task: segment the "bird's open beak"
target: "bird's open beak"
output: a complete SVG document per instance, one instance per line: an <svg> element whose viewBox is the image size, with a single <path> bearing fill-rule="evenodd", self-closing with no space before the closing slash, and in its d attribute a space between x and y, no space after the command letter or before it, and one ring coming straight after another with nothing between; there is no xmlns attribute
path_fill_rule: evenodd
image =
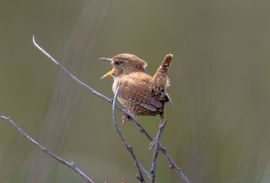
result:
<svg viewBox="0 0 270 183"><path fill-rule="evenodd" d="M106 77L109 76L113 77L112 76L114 72L114 67L112 70L108 72L100 78L102 79Z"/></svg>
<svg viewBox="0 0 270 183"><path fill-rule="evenodd" d="M102 79L106 77L109 76L113 77L112 76L114 71L114 67L112 70L108 72L100 78ZM112 58L102 57L98 60L104 61L108 61L112 62Z"/></svg>

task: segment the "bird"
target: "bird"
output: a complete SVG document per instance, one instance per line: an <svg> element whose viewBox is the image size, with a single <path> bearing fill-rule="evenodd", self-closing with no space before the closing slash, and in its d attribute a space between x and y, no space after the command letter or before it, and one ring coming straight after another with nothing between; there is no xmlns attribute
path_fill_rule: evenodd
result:
<svg viewBox="0 0 270 183"><path fill-rule="evenodd" d="M122 53L116 55L112 57L101 57L100 60L109 62L112 66L112 70L111 70L101 77L101 79L110 76L113 78L112 92L115 94L117 90L117 99L123 107L125 112L122 113L122 123L126 123L126 122L137 118L137 116L154 116L159 115L163 123L165 119L164 114L164 106L166 102L171 102L171 99L169 95L166 90L170 86L170 82L168 77L168 73L169 67L173 57L173 54L166 54L163 60L157 70L153 76L149 75L146 71L147 64L144 60L133 54L126 53Z"/></svg>

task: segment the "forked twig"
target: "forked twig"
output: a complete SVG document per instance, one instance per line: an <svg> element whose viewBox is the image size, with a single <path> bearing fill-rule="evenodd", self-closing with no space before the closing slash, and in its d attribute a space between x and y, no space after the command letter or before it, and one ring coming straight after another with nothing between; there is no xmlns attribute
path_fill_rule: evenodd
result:
<svg viewBox="0 0 270 183"><path fill-rule="evenodd" d="M186 183L190 183L190 181L183 171L175 162L168 152L168 151L159 141L160 150L169 163L170 168L176 172L184 181ZM153 141L153 137L139 124L136 120L132 120L133 123L136 127L148 140L152 142Z"/></svg>
<svg viewBox="0 0 270 183"><path fill-rule="evenodd" d="M113 101L111 99L100 93L86 84L80 80L69 71L60 63L55 59L44 49L40 46L38 44L36 41L34 35L32 38L34 46L36 47L45 55L55 64L62 70L71 78L76 82L93 94L103 99L112 104L113 104ZM190 183L189 179L187 177L184 173L182 169L177 165L173 159L169 154L166 148L159 143L160 145L160 150L170 164L170 168L174 170L186 183ZM134 121L134 123L136 126L140 131L143 135L144 134L151 142L153 139L149 134L138 122ZM125 112L119 105L115 104L116 109L120 111L121 112Z"/></svg>
<svg viewBox="0 0 270 183"><path fill-rule="evenodd" d="M77 173L82 177L89 183L95 183L95 181L94 181L88 176L72 161L68 161L55 154L49 150L44 146L34 139L18 126L17 123L8 116L4 115L0 115L0 118L9 124L14 128L24 137L36 146L45 154L51 157L57 161L63 164Z"/></svg>
<svg viewBox="0 0 270 183"><path fill-rule="evenodd" d="M122 143L126 148L130 154L132 159L134 162L136 166L138 174L137 177L140 182L145 182L143 177L140 163L139 163L131 145L128 144L125 138L122 134L120 130L119 131L118 121L116 117L115 110L116 99L118 95L118 92L119 86L116 90L113 100L112 108L112 112L113 126Z"/></svg>

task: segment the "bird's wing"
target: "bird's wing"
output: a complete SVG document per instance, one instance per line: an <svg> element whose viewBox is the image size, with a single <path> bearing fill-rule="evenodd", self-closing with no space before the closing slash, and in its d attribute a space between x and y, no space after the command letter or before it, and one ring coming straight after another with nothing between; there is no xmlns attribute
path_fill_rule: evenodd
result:
<svg viewBox="0 0 270 183"><path fill-rule="evenodd" d="M119 93L118 97L126 100L132 103L139 105L144 108L154 112L161 108L163 106L162 102L157 99L153 94L151 90L151 86L150 83L144 80L136 79L127 77L126 79L122 79L118 84L119 88Z"/></svg>

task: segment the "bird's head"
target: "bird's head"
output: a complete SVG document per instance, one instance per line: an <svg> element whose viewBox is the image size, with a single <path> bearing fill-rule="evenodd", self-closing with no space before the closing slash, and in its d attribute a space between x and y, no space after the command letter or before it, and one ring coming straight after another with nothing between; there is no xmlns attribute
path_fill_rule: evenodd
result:
<svg viewBox="0 0 270 183"><path fill-rule="evenodd" d="M147 64L144 60L132 54L122 53L123 54L119 54L111 58L104 57L100 58L100 60L105 61L109 61L113 67L111 71L107 72L103 77L102 75L102 79L108 76L117 77L121 75L122 74L128 74L134 72L145 72L145 67L146 69Z"/></svg>

